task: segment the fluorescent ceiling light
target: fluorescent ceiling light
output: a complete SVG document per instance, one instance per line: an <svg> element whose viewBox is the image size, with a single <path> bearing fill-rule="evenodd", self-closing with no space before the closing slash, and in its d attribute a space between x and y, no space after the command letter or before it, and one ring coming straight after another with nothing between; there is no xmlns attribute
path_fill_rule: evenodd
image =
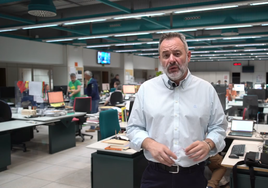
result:
<svg viewBox="0 0 268 188"><path fill-rule="evenodd" d="M267 51L268 49L244 49L246 50L242 50L245 51Z"/></svg>
<svg viewBox="0 0 268 188"><path fill-rule="evenodd" d="M145 44L158 44L160 42L156 41L154 42L148 42Z"/></svg>
<svg viewBox="0 0 268 188"><path fill-rule="evenodd" d="M263 46L267 44L241 44L239 45L234 45L237 47L250 46Z"/></svg>
<svg viewBox="0 0 268 188"><path fill-rule="evenodd" d="M217 27L205 28L205 30L210 30L223 29L236 28L251 27L253 26L251 25L240 25L234 26L236 25L232 26L227 26Z"/></svg>
<svg viewBox="0 0 268 188"><path fill-rule="evenodd" d="M143 17L156 16L160 16L166 14L164 13L154 13L150 14L145 14L135 15L125 16L112 18L116 20L118 19L122 19L137 18Z"/></svg>
<svg viewBox="0 0 268 188"><path fill-rule="evenodd" d="M143 35L146 35L150 33L128 33L130 34L125 34L113 35L116 37L129 36Z"/></svg>
<svg viewBox="0 0 268 188"><path fill-rule="evenodd" d="M1 32L5 32L14 31L18 29L3 29L1 30L0 31Z"/></svg>
<svg viewBox="0 0 268 188"><path fill-rule="evenodd" d="M219 51L214 51L215 53L222 52L237 52L237 50L217 50Z"/></svg>
<svg viewBox="0 0 268 188"><path fill-rule="evenodd" d="M159 49L157 48L153 48L149 49L143 49L140 51L157 51Z"/></svg>
<svg viewBox="0 0 268 188"><path fill-rule="evenodd" d="M112 45L93 45L91 46L87 46L87 48L93 48L106 47L110 47Z"/></svg>
<svg viewBox="0 0 268 188"><path fill-rule="evenodd" d="M224 9L231 8L235 8L239 6L237 5L231 5L229 6L225 6L213 7L209 7L194 9L184 10L173 12L176 14L184 13L195 12L204 11L211 10Z"/></svg>
<svg viewBox="0 0 268 188"><path fill-rule="evenodd" d="M70 41L74 39L58 39L56 40L48 40L45 42L57 42L66 41Z"/></svg>
<svg viewBox="0 0 268 188"><path fill-rule="evenodd" d="M193 31L197 31L197 29L182 29L180 30L167 30L159 32L155 32L158 34L166 33L173 32L182 32Z"/></svg>
<svg viewBox="0 0 268 188"><path fill-rule="evenodd" d="M249 39L262 38L259 36L246 36L244 37L233 37L223 38L223 40L230 40L243 39Z"/></svg>
<svg viewBox="0 0 268 188"><path fill-rule="evenodd" d="M78 40L82 40L91 39L103 38L107 38L109 36L97 36L95 37L88 37L78 38Z"/></svg>
<svg viewBox="0 0 268 188"><path fill-rule="evenodd" d="M210 51L192 51L191 53L193 54L198 53L210 53Z"/></svg>
<svg viewBox="0 0 268 188"><path fill-rule="evenodd" d="M139 50L135 50L131 49L133 50L117 50L114 52L134 52Z"/></svg>
<svg viewBox="0 0 268 188"><path fill-rule="evenodd" d="M268 22L267 24L260 24L263 26L268 26Z"/></svg>
<svg viewBox="0 0 268 188"><path fill-rule="evenodd" d="M49 27L53 27L57 26L57 24L53 24L51 25L43 25L31 26L22 28L23 30L32 29L42 28Z"/></svg>
<svg viewBox="0 0 268 188"><path fill-rule="evenodd" d="M136 54L139 55L158 55L158 53L144 53L142 54Z"/></svg>
<svg viewBox="0 0 268 188"><path fill-rule="evenodd" d="M215 39L211 39L207 38L209 39L188 39L185 41L190 42L195 42L202 41L206 41L217 40Z"/></svg>
<svg viewBox="0 0 268 188"><path fill-rule="evenodd" d="M136 45L141 45L143 43L123 43L121 44L117 44L114 46L123 46Z"/></svg>
<svg viewBox="0 0 268 188"><path fill-rule="evenodd" d="M67 22L62 24L65 25L70 25L79 24L86 23L95 22L99 22L106 21L106 19L98 19L96 20L87 20L81 21Z"/></svg>
<svg viewBox="0 0 268 188"><path fill-rule="evenodd" d="M257 3L252 3L249 5L253 6L260 5L268 4L268 2L259 2Z"/></svg>

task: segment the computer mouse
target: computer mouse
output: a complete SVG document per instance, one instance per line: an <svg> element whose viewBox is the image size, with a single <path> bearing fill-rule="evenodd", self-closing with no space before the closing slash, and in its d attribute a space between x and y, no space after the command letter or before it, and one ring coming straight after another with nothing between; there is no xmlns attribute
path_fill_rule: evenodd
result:
<svg viewBox="0 0 268 188"><path fill-rule="evenodd" d="M239 158L239 156L235 154L231 154L230 153L229 158L235 158L235 159Z"/></svg>

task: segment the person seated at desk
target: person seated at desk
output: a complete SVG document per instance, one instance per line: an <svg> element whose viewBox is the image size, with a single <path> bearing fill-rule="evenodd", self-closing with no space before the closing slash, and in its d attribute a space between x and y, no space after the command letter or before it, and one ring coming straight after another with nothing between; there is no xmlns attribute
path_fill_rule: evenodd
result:
<svg viewBox="0 0 268 188"><path fill-rule="evenodd" d="M122 93L122 88L122 86L121 85L117 85L116 90L113 92L118 92ZM110 103L110 99L112 94L112 92L109 97L107 97L105 102L104 105L105 106L109 104ZM124 94L122 94L122 98L124 98L123 95ZM114 86L116 83L115 81ZM118 83L119 83L119 82L118 81Z"/></svg>
<svg viewBox="0 0 268 188"><path fill-rule="evenodd" d="M222 166L221 163L223 159L221 155L217 154L218 155L213 156L208 159L208 167L211 171L212 173L211 178L212 179L208 180L207 188L217 188L219 184L220 181L224 175L227 169L225 168L227 167Z"/></svg>
<svg viewBox="0 0 268 188"><path fill-rule="evenodd" d="M114 92L117 88L118 85L119 87L120 83L119 81L115 81L113 86L114 87L110 89L110 92Z"/></svg>
<svg viewBox="0 0 268 188"><path fill-rule="evenodd" d="M228 99L228 101L230 101L234 100L237 95L237 92L234 90L233 89L234 85L231 83L230 83L226 91L226 96Z"/></svg>

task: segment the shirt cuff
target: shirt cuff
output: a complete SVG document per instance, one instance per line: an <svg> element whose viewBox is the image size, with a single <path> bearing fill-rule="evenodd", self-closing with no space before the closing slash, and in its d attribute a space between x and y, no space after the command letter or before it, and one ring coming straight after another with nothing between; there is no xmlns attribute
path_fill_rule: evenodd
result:
<svg viewBox="0 0 268 188"><path fill-rule="evenodd" d="M144 131L142 131L136 134L135 135L133 138L132 140L131 138L130 147L133 149L137 151L141 150L141 147L144 140L149 137L148 133Z"/></svg>

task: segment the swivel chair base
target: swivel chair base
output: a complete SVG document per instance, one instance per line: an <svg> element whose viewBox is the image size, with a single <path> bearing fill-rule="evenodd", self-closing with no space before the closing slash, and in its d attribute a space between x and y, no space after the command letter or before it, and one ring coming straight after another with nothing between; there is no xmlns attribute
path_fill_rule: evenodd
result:
<svg viewBox="0 0 268 188"><path fill-rule="evenodd" d="M18 148L23 150L23 152L26 152L27 150L26 144L25 143L21 143L19 144L12 144L11 149L12 151L14 147L15 148Z"/></svg>
<svg viewBox="0 0 268 188"><path fill-rule="evenodd" d="M82 138L82 142L84 142L84 136L90 136L92 140L93 136L94 135L88 135L81 132L81 130L79 130L76 134L76 136L80 136Z"/></svg>

